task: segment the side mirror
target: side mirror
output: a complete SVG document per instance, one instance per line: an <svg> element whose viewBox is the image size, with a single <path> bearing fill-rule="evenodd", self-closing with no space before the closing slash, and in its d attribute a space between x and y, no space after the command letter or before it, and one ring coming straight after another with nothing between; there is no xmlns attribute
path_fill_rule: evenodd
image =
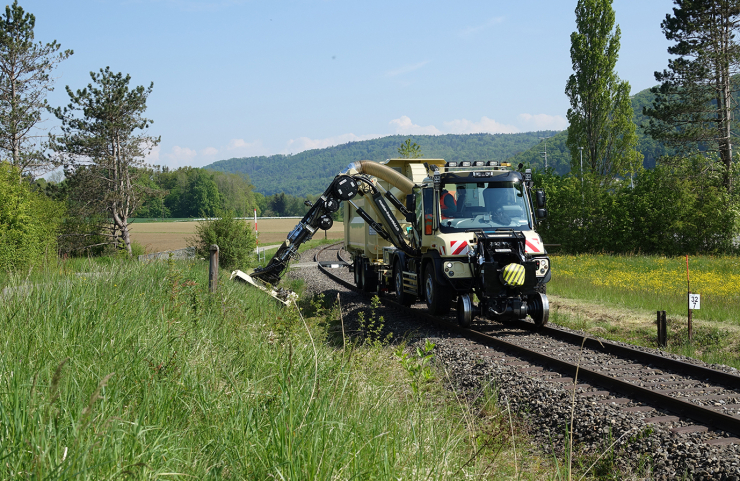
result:
<svg viewBox="0 0 740 481"><path fill-rule="evenodd" d="M547 210L543 208L538 208L536 211L536 217L539 219L545 219L547 216Z"/></svg>
<svg viewBox="0 0 740 481"><path fill-rule="evenodd" d="M537 207L540 209L544 209L546 204L546 197L545 192L541 190L537 190L536 193L536 197Z"/></svg>
<svg viewBox="0 0 740 481"><path fill-rule="evenodd" d="M410 194L406 195L406 208L411 212L415 211L415 206L416 202L415 198L415 194L411 193L413 194Z"/></svg>

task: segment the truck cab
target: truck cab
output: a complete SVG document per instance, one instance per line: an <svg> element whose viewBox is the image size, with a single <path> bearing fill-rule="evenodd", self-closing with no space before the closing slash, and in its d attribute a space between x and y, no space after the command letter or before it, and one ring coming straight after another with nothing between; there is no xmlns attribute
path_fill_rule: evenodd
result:
<svg viewBox="0 0 740 481"><path fill-rule="evenodd" d="M385 289L395 291L400 303L408 305L418 299L424 299L431 314L446 315L455 301L458 320L462 325L469 325L473 316L481 315L502 320L530 317L539 325L545 325L550 314L544 286L550 279L549 261L542 240L535 230L538 216L545 217L544 193L532 192L531 173L514 171L508 164L495 162L445 162L440 159L392 159L383 163L413 181L411 193L406 196L406 215L392 208L403 235L412 249L399 249L395 243L381 238L350 209L355 203L345 205L345 248L352 255L356 284L368 291ZM376 179L383 189L396 196L404 197L391 183ZM354 201L361 206L375 207L375 202L362 196Z"/></svg>

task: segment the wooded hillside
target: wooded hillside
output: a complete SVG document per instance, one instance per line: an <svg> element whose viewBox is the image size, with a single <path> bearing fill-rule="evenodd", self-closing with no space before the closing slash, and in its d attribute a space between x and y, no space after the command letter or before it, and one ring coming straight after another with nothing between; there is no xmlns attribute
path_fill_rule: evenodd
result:
<svg viewBox="0 0 740 481"><path fill-rule="evenodd" d="M379 161L398 156L397 148L408 138L419 145L424 158L443 158L447 160L504 160L518 153L526 151L540 142L539 138L553 136L557 131L540 131L514 134L421 135L403 136L397 135L364 141L352 142L328 148L311 150L292 155L279 155L229 159L216 162L205 167L206 169L248 175L257 192L268 195L279 192L302 197L323 192L332 178L352 161L361 160Z"/></svg>

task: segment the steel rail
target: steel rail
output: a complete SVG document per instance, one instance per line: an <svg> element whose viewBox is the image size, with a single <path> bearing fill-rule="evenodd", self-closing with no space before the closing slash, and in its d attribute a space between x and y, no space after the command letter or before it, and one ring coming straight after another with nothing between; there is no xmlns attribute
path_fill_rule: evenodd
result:
<svg viewBox="0 0 740 481"><path fill-rule="evenodd" d="M693 420L736 435L740 435L740 416L733 416L669 396L590 369L584 368L568 362L506 341L473 329L463 328L457 324L431 315L418 309L404 306L388 298L379 296L381 302L385 305L430 322L436 326L461 335L466 338L485 344L492 345L543 364L555 366L563 374L570 375L575 379L591 381L610 390L619 392L656 407L663 408ZM589 339L606 353L620 357L624 357L683 373L684 368L691 375L723 384L728 384L735 388L740 385L740 377L728 373L687 363L602 341L603 347L599 346L599 342L587 336L561 331L553 328L540 328L539 332L554 337L559 337L573 344L580 345ZM353 291L369 294L358 289L351 283L333 274L326 268L317 264L319 270L336 282ZM514 326L534 330L534 325L523 321L508 323ZM318 262L319 255L329 248L338 245L333 244L317 252L314 259ZM343 260L337 251L337 258ZM593 345L588 346L592 349L596 349Z"/></svg>

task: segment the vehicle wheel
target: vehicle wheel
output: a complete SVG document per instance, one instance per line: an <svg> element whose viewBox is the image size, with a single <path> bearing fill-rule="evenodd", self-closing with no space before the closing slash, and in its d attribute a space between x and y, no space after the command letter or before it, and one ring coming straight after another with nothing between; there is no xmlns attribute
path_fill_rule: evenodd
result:
<svg viewBox="0 0 740 481"><path fill-rule="evenodd" d="M354 281L356 285L361 290L363 286L362 283L362 274L363 264L361 256L356 256L353 261L354 273Z"/></svg>
<svg viewBox="0 0 740 481"><path fill-rule="evenodd" d="M373 270L372 265L367 259L363 259L361 273L362 271L362 289L366 292L377 292L377 273Z"/></svg>
<svg viewBox="0 0 740 481"><path fill-rule="evenodd" d="M530 305L527 310L529 315L533 320L537 327L542 327L546 325L549 319L549 302L545 294L538 293L530 297L531 301Z"/></svg>
<svg viewBox="0 0 740 481"><path fill-rule="evenodd" d="M424 285L426 301L429 312L433 315L444 315L450 312L451 305L451 296L449 292L442 289L435 279L434 272L434 264L430 262L425 269L424 281Z"/></svg>
<svg viewBox="0 0 740 481"><path fill-rule="evenodd" d="M472 314L473 308L472 301L469 294L459 294L457 302L457 318L458 324L462 327L468 327L471 325L473 316Z"/></svg>
<svg viewBox="0 0 740 481"><path fill-rule="evenodd" d="M413 296L403 290L403 279L402 270L400 262L396 262L394 266L394 278L395 290L397 298L397 302L405 306L410 306L413 302Z"/></svg>

